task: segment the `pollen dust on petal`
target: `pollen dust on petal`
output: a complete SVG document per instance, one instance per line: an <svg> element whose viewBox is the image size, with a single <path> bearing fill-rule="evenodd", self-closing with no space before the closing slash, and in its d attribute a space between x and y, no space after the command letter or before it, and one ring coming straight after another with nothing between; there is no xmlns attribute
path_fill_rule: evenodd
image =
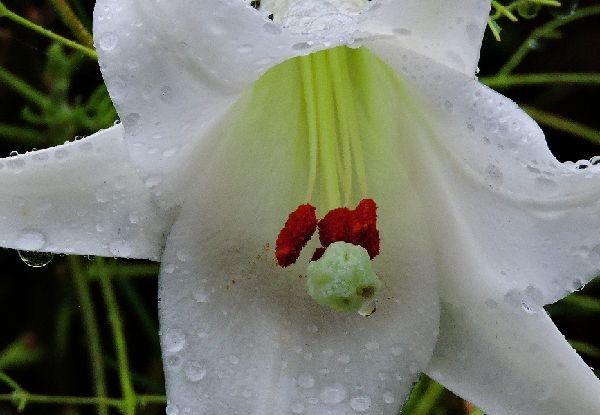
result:
<svg viewBox="0 0 600 415"><path fill-rule="evenodd" d="M282 267L286 267L296 262L300 255L301 251L311 238L317 227L316 208L309 204L303 204L290 214L283 228L280 232L276 241L275 253L278 264Z"/></svg>
<svg viewBox="0 0 600 415"><path fill-rule="evenodd" d="M358 205L354 211L347 208L339 208L332 210L318 223L319 237L322 246L326 247L335 242L341 241L351 243L363 247L369 254L372 259L379 254L380 242L379 232L376 225L377 213L376 215L377 205L372 199L363 199Z"/></svg>

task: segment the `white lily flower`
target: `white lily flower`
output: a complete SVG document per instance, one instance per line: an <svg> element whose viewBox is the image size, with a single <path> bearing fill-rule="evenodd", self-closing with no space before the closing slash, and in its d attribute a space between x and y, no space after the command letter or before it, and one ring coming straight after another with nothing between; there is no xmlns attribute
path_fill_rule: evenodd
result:
<svg viewBox="0 0 600 415"><path fill-rule="evenodd" d="M396 414L421 371L426 373L489 414L600 414L600 382L565 340L542 308L587 283L600 269L600 168L592 165L583 171L557 161L548 149L541 129L511 101L478 83L474 74L489 7L489 0L383 0L371 3L363 0L263 0L259 10L242 0L97 0L94 19L94 34L104 77L123 124L69 144L0 161L0 245L18 249L160 260L160 321L170 413L215 414ZM314 204L320 217L337 206L353 206L364 197L377 201L382 252L371 263L381 282L377 312L368 318L318 305L308 294L305 282L309 253L287 268L277 267L272 246L288 214L303 202Z"/></svg>

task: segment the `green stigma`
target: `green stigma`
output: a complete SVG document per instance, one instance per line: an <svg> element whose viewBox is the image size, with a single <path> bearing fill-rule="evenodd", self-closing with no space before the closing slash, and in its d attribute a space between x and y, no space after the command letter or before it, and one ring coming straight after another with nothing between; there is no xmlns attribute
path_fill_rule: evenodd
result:
<svg viewBox="0 0 600 415"><path fill-rule="evenodd" d="M318 303L338 311L348 311L359 312L374 301L377 292L383 285L373 270L370 256L364 248L345 242L335 242L329 246L323 255L319 260L311 262L308 266L307 290L310 296Z"/></svg>

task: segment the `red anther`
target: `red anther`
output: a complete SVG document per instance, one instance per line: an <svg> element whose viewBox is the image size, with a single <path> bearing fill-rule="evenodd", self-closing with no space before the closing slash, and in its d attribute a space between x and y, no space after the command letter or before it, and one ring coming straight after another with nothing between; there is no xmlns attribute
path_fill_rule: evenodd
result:
<svg viewBox="0 0 600 415"><path fill-rule="evenodd" d="M311 238L317 227L316 208L308 204L303 204L290 214L284 226L281 230L276 241L275 253L278 264L282 267L286 267L296 262L300 255L301 251Z"/></svg>
<svg viewBox="0 0 600 415"><path fill-rule="evenodd" d="M358 205L354 212L352 224L352 243L362 246L369 254L372 259L379 254L379 250L380 238L376 223L377 215L377 206L373 199L363 199Z"/></svg>
<svg viewBox="0 0 600 415"><path fill-rule="evenodd" d="M361 246L367 251L372 259L379 254L379 245L380 243L379 232L376 226L376 213L377 207L375 202L371 199L363 199L358 205L356 209L352 210L345 208L338 208L330 211L326 215L318 224L320 241L324 248L335 242L342 241Z"/></svg>
<svg viewBox="0 0 600 415"><path fill-rule="evenodd" d="M323 247L326 247L335 242L340 241L350 242L350 225L352 217L352 211L344 207L334 209L328 212L323 219L320 220L318 225L319 231L319 239Z"/></svg>

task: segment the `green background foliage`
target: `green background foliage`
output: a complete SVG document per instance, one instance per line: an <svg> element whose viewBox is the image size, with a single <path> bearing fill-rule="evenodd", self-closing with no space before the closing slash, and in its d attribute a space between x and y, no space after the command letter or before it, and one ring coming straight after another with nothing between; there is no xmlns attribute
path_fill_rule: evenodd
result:
<svg viewBox="0 0 600 415"><path fill-rule="evenodd" d="M26 413L35 414L145 414L164 413L166 402L158 336L157 301L157 264L138 261L58 256L45 268L26 267L16 251L0 250L0 414ZM551 149L560 161L586 159L600 153L600 3L593 1L520 0L516 1L494 1L482 53L480 80L517 101L545 129ZM99 72L91 39L92 0L7 0L0 3L0 156L56 145L113 125L117 117ZM554 321L590 366L600 368L600 341L597 330L600 307L600 286L598 278L582 290L547 308ZM405 415L481 414L478 410L426 377L421 378L404 409Z"/></svg>

